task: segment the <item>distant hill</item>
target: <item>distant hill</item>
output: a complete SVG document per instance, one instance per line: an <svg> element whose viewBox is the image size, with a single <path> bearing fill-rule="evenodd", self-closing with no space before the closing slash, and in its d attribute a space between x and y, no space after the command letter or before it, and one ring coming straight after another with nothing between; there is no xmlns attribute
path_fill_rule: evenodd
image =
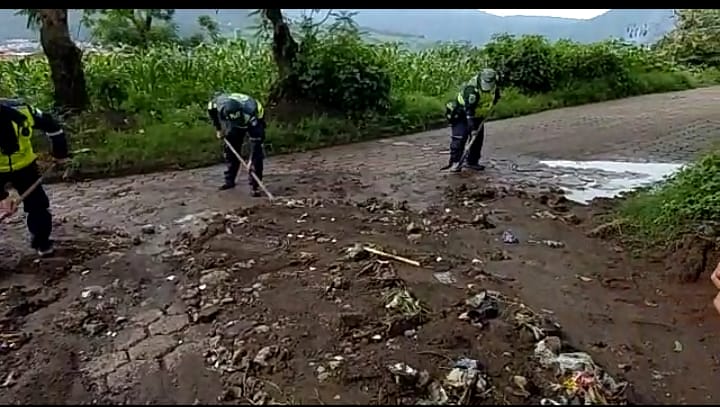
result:
<svg viewBox="0 0 720 407"><path fill-rule="evenodd" d="M654 42L671 29L674 24L672 9L622 10L616 9L589 20L583 20L549 17L523 16L512 16L502 17L472 9L458 10L404 10L400 9L376 10L358 10L355 19L360 25L378 30L389 30L414 35L421 35L430 41L467 41L474 44L483 44L489 41L493 34L505 32L518 35L527 34L537 34L545 36L552 40L567 38L582 42L592 42L612 38L626 38L627 27L634 25L648 27L648 33L643 42Z"/></svg>
<svg viewBox="0 0 720 407"><path fill-rule="evenodd" d="M356 11L355 21L377 40L393 40L407 42L465 41L479 45L486 43L494 33L529 34L543 35L552 40L567 38L582 42L592 42L610 38L626 38L628 26L640 26L647 30L647 35L639 41L645 43L656 41L674 26L673 9L614 9L593 19L583 20L551 17L517 16L502 17L472 9L368 9L358 10L340 9L344 11ZM225 33L231 33L236 30L246 33L256 20L248 15L249 9L221 10L216 14L214 9L177 9L175 19L182 34L190 34L197 31L197 16L209 15L217 19ZM15 10L1 9L0 14L0 42L12 39L37 39L37 33L26 28L24 17L14 15ZM88 31L79 25L80 11L72 11L70 17L71 32L76 39L88 40ZM303 14L301 9L284 10L289 17L296 18Z"/></svg>

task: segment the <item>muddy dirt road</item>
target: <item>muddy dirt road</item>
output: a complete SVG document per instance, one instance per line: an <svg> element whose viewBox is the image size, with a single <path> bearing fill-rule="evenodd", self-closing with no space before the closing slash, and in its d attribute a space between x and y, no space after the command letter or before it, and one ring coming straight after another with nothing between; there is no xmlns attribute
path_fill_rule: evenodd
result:
<svg viewBox="0 0 720 407"><path fill-rule="evenodd" d="M486 173L441 174L436 171L447 159L447 134L438 131L270 159L267 184L281 198L274 205L248 197L245 189L218 193L221 167L50 187L57 223L58 257L36 262L27 250L20 217L1 229L3 240L0 285L0 403L174 402L283 403L518 403L591 397L592 401L720 403L720 390L715 386L720 360L720 321L710 308L711 290L705 281L681 286L667 280L663 264L635 257L610 243L586 237L594 209L567 203L551 188L563 170L543 167L538 158L685 161L709 146L720 127L720 87L648 96L549 112L488 124L486 153L492 160ZM420 262L419 267L354 249L358 242Z"/></svg>

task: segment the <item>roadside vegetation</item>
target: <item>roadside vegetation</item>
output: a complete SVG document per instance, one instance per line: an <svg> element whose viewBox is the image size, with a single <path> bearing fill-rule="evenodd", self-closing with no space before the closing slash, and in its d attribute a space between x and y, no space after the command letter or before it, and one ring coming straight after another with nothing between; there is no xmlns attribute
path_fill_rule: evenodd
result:
<svg viewBox="0 0 720 407"><path fill-rule="evenodd" d="M657 185L635 192L620 204L618 213L623 231L628 237L640 239L642 243L664 245L675 241L688 234L693 234L712 239L720 236L720 152L715 151L708 154Z"/></svg>
<svg viewBox="0 0 720 407"><path fill-rule="evenodd" d="M716 145L714 149L668 179L653 186L633 193L621 203L616 214L616 223L620 225L625 237L647 245L668 246L690 235L698 238L703 242L711 242L707 250L719 247L720 229L720 145ZM681 10L676 30L658 43L655 48L683 64L700 70L708 82L717 83L720 61L720 9L707 10ZM707 259L710 264L715 259Z"/></svg>
<svg viewBox="0 0 720 407"><path fill-rule="evenodd" d="M400 134L444 126L444 103L483 66L497 68L505 94L493 115L496 120L556 108L650 93L682 90L714 83L719 79L716 60L689 58L681 44L688 37L674 32L652 49L614 41L586 45L565 41L551 43L541 37L499 35L483 47L449 44L418 52L405 49L401 44L370 44L348 14L331 15L321 27L309 19L289 24L278 9L259 9L258 41L230 40L220 36L217 25L209 15L198 19L203 31L189 38L180 38L173 23L173 9L86 9L86 25L93 30L95 41L112 51L79 53L67 30L67 9L23 9L30 25L39 28L45 56L0 60L0 96L22 96L42 108L53 106L64 114L74 148L88 151L74 159L75 174L92 177L201 166L221 161L220 147L214 138L204 110L206 102L216 90L245 92L268 104L268 153L275 154ZM687 32L695 28L680 25L678 29ZM683 10L679 12L702 12L714 10Z"/></svg>

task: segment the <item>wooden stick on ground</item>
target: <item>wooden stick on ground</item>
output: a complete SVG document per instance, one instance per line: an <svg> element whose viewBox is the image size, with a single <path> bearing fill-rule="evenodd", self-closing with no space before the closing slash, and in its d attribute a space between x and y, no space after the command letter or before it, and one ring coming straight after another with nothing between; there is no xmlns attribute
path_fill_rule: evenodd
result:
<svg viewBox="0 0 720 407"><path fill-rule="evenodd" d="M274 200L274 196L270 193L262 182L255 173L250 167L249 163L246 163L242 158L239 153L238 153L227 139L223 138L223 140L227 146L238 159L245 168L249 171L251 175L258 185L263 191L265 193L269 200Z"/></svg>
<svg viewBox="0 0 720 407"><path fill-rule="evenodd" d="M416 267L420 267L420 263L414 260L384 252L370 247L364 246L362 249L370 253L375 254L379 256L393 259Z"/></svg>

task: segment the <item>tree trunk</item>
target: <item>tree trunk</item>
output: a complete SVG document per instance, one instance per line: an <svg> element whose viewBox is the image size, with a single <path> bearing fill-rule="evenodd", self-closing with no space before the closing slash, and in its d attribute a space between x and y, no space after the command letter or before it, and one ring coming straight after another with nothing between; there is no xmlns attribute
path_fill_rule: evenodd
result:
<svg viewBox="0 0 720 407"><path fill-rule="evenodd" d="M148 37L152 26L153 18L150 11L148 10L145 17L143 25L141 27L140 34L143 48L148 48Z"/></svg>
<svg viewBox="0 0 720 407"><path fill-rule="evenodd" d="M86 84L81 58L82 54L79 48L75 45L70 36L67 17L67 9L39 9L41 19L40 40L49 64L54 88L54 99L57 107L66 111L77 112L86 108L89 102L87 93Z"/></svg>
<svg viewBox="0 0 720 407"><path fill-rule="evenodd" d="M292 72L294 63L298 50L298 44L293 38L289 27L283 17L281 9L263 9L264 17L268 19L273 27L273 37L272 48L275 61L278 67L281 80L285 78Z"/></svg>

